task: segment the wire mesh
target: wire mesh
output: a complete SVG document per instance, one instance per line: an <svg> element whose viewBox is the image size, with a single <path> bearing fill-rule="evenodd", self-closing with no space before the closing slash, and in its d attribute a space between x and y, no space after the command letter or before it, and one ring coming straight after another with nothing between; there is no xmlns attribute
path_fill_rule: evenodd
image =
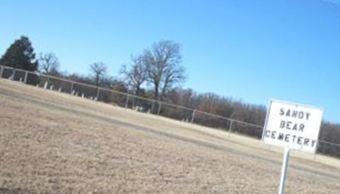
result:
<svg viewBox="0 0 340 194"><path fill-rule="evenodd" d="M117 106L129 108L141 112L155 114L174 119L187 122L191 122L204 126L216 128L234 133L237 133L246 135L260 139L262 134L262 126L217 115L210 113L189 108L169 103L125 93L120 92L105 88L97 87L93 85L77 82L57 77L46 75L36 72L31 72L0 65L0 78L8 79L24 83L46 89L61 92L68 93L72 95L99 101ZM319 140L318 149L319 153L340 157L340 145L337 139L332 139L332 135L330 139L323 139Z"/></svg>

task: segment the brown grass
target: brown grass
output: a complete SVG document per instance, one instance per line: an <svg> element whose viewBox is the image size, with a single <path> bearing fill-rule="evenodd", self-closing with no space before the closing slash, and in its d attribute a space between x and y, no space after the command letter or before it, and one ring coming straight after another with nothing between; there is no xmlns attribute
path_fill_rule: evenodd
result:
<svg viewBox="0 0 340 194"><path fill-rule="evenodd" d="M161 193L276 193L280 174L282 154L277 151L276 147L271 149L256 140L236 135L227 136L224 132L194 125L175 121L157 116L145 114L71 96L27 86L5 80L0 80L0 193ZM295 153L290 163L287 185L287 193L340 193L340 170L338 160L317 156L316 162L308 155Z"/></svg>

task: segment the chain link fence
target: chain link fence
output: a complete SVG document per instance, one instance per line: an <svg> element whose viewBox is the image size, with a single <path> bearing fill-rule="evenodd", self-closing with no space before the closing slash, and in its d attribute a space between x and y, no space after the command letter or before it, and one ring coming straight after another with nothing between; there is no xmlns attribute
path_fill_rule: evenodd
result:
<svg viewBox="0 0 340 194"><path fill-rule="evenodd" d="M77 82L70 80L43 74L36 72L31 72L0 65L0 78L21 82L25 84L32 85L41 88L69 94L83 98L99 101L121 107L132 109L141 112L153 114L162 116L185 122L192 123L215 128L231 133L237 133L261 139L263 126L245 122L198 110L162 101L155 100L117 91L111 89L99 87L93 85ZM340 144L323 139L319 141L318 148L318 152L324 154L340 157Z"/></svg>

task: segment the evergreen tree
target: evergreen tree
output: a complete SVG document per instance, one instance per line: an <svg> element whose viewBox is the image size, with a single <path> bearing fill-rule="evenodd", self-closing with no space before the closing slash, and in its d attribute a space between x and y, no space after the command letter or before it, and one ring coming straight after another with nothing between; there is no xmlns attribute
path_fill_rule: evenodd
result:
<svg viewBox="0 0 340 194"><path fill-rule="evenodd" d="M0 65L9 66L14 68L23 69L30 71L36 71L38 68L38 63L35 58L35 55L34 50L30 41L28 37L22 36L21 35L20 39L14 40L16 41L12 44L10 46L6 51L4 55L1 57L0 61Z"/></svg>

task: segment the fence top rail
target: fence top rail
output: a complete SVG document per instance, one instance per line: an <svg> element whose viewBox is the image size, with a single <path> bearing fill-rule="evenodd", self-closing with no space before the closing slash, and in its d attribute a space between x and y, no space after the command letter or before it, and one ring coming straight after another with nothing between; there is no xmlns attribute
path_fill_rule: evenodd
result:
<svg viewBox="0 0 340 194"><path fill-rule="evenodd" d="M7 69L16 69L14 67L6 66L4 66L0 65L2 68Z"/></svg>
<svg viewBox="0 0 340 194"><path fill-rule="evenodd" d="M7 66L4 66L0 65L1 67L1 69L9 69L17 71L28 72L30 72L23 69L16 68Z"/></svg>
<svg viewBox="0 0 340 194"><path fill-rule="evenodd" d="M163 101L155 100L156 101L159 103L163 104L177 108L180 108L185 109L191 111L196 111L196 109L191 108L180 105L173 104L168 102Z"/></svg>
<svg viewBox="0 0 340 194"><path fill-rule="evenodd" d="M238 120L226 117L221 116L216 114L202 111L198 110L196 110L197 112L208 115L222 119L232 122L238 123L251 126L259 128L263 128L263 126L262 125L258 125L256 124L250 123L243 121Z"/></svg>
<svg viewBox="0 0 340 194"><path fill-rule="evenodd" d="M329 142L325 140L319 140L320 143L323 143L332 145L336 146L340 148L340 144L332 142Z"/></svg>

